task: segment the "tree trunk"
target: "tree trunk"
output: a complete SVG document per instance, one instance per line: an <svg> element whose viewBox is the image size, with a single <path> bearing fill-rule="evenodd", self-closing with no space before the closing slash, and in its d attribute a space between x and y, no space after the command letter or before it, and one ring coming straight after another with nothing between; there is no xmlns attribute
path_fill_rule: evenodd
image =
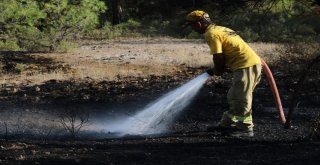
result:
<svg viewBox="0 0 320 165"><path fill-rule="evenodd" d="M120 0L112 0L112 4L113 16L113 25L116 25L120 23L121 9L120 4Z"/></svg>

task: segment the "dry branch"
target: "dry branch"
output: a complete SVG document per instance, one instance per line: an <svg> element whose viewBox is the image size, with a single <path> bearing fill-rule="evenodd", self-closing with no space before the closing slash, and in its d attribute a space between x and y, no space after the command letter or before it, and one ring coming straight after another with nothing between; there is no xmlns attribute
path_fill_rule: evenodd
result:
<svg viewBox="0 0 320 165"><path fill-rule="evenodd" d="M60 122L60 123L65 130L69 133L74 140L76 138L81 129L87 125L89 120L89 113L82 113L82 114L73 109L59 116Z"/></svg>

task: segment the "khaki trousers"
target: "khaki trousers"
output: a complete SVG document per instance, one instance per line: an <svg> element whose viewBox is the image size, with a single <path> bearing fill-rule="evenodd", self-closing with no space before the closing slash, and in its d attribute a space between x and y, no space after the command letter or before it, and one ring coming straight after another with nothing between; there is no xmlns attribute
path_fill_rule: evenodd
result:
<svg viewBox="0 0 320 165"><path fill-rule="evenodd" d="M252 129L253 125L252 116L252 108L253 92L256 86L260 82L261 76L261 72L262 66L260 64L245 68L235 70L233 73L233 78L231 87L228 92L227 97L229 106L229 110L224 113L220 122L220 126L231 127L236 127L243 130Z"/></svg>

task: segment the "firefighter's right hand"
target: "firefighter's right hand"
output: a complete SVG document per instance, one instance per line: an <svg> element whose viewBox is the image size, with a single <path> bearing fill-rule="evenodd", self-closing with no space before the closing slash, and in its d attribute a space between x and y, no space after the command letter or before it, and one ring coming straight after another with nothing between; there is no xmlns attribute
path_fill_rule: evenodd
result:
<svg viewBox="0 0 320 165"><path fill-rule="evenodd" d="M211 76L215 75L214 74L214 70L210 68L211 69L209 69L205 72Z"/></svg>

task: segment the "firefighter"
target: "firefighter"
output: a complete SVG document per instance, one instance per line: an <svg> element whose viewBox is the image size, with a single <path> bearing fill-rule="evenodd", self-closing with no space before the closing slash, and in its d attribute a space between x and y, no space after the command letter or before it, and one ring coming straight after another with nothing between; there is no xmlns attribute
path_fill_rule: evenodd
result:
<svg viewBox="0 0 320 165"><path fill-rule="evenodd" d="M210 49L210 53L213 57L214 67L206 71L211 75L221 76L225 72L229 70L232 72L232 84L227 94L227 100L229 105L229 109L223 113L222 117L218 124L207 128L207 131L216 131L232 136L253 136L253 128L254 126L252 118L252 106L253 92L256 86L259 82L261 78L261 69L262 69L260 57L255 53L241 37L232 30L226 27L216 25L211 20L208 14L203 11L198 10L190 12L186 17L186 22L185 26L191 26L193 30L201 34L203 34L204 38Z"/></svg>

